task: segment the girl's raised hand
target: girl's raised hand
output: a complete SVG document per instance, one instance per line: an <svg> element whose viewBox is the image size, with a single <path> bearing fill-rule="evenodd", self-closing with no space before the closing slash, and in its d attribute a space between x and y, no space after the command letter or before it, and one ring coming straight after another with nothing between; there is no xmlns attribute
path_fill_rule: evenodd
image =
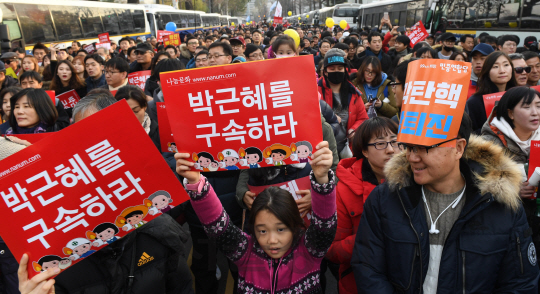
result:
<svg viewBox="0 0 540 294"><path fill-rule="evenodd" d="M18 271L19 287L19 291L23 294L54 294L55 292L54 286L55 280L50 278L60 273L60 268L53 268L39 274L35 276L31 279L28 279L28 275L27 268L29 259L27 254L23 254L23 256L21 259Z"/></svg>
<svg viewBox="0 0 540 294"><path fill-rule="evenodd" d="M176 170L179 175L187 179L189 184L194 184L199 182L200 178L200 172L196 171L191 171L190 169L194 166L194 162L189 161L190 155L189 153L176 153L174 157L176 160Z"/></svg>
<svg viewBox="0 0 540 294"><path fill-rule="evenodd" d="M316 179L319 184L324 184L329 182L328 173L332 165L333 161L332 151L327 147L329 146L327 141L321 141L316 147L316 151L313 155L313 159L311 163L312 169L314 173Z"/></svg>

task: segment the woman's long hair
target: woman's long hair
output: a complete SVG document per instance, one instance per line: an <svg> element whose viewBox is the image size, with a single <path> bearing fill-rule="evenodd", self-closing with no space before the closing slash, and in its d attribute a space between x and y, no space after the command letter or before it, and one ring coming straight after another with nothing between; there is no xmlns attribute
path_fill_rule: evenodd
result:
<svg viewBox="0 0 540 294"><path fill-rule="evenodd" d="M81 80L77 74L73 65L70 61L66 60L61 60L63 61L59 61L56 67L52 80L50 88L52 90L57 90L63 87L62 81L58 75L58 71L61 64L67 64L70 69L72 73L69 82L69 88L77 90L85 86L84 82L82 81Z"/></svg>
<svg viewBox="0 0 540 294"><path fill-rule="evenodd" d="M53 126L58 118L58 113L51 99L47 93L42 89L27 88L19 92L10 98L11 110L9 120L10 125L15 133L18 133L19 127L16 119L14 114L15 110L15 105L18 100L25 96L27 97L27 100L30 106L35 109L41 123L43 123L48 126Z"/></svg>
<svg viewBox="0 0 540 294"><path fill-rule="evenodd" d="M506 84L505 91L517 85L515 77L515 73L513 64L508 55L500 51L496 51L488 55L482 67L481 73L478 78L478 89L475 95L483 95L500 92L498 88L491 80L490 76L490 72L493 66L499 57L504 56L508 61L511 67L511 78Z"/></svg>

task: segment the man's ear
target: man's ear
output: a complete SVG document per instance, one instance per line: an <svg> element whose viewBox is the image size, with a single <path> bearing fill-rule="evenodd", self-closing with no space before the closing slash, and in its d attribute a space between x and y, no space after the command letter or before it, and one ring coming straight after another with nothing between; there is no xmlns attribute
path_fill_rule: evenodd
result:
<svg viewBox="0 0 540 294"><path fill-rule="evenodd" d="M461 159L463 156L464 155L467 143L467 142L465 139L461 138L456 140L456 153L457 159Z"/></svg>

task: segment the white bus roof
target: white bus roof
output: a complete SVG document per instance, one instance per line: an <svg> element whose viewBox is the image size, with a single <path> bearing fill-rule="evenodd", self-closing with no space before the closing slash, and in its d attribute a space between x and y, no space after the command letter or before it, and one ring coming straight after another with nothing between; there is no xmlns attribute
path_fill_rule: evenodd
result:
<svg viewBox="0 0 540 294"><path fill-rule="evenodd" d="M344 3L342 4L338 4L334 6L335 9L344 8L359 8L363 5L359 4L353 3Z"/></svg>
<svg viewBox="0 0 540 294"><path fill-rule="evenodd" d="M382 6L393 4L404 3L414 1L412 0L385 0L383 1L373 2L371 3L362 5L362 9L366 8Z"/></svg>
<svg viewBox="0 0 540 294"><path fill-rule="evenodd" d="M334 6L330 7L325 7L319 10L319 13L328 11L334 8Z"/></svg>
<svg viewBox="0 0 540 294"><path fill-rule="evenodd" d="M143 10L145 9L141 5L133 4L123 4L106 2L84 1L68 1L70 0L62 1L57 1L53 3L46 3L42 0L0 0L0 3L15 4L29 4L42 5L65 6L72 6L95 7L118 8L138 9Z"/></svg>

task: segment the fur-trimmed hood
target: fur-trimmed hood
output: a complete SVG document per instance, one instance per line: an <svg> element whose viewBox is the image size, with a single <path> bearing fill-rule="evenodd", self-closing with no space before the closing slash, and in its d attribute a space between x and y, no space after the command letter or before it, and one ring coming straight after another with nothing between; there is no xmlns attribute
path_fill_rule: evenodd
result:
<svg viewBox="0 0 540 294"><path fill-rule="evenodd" d="M505 154L503 148L493 143L475 135L471 135L463 158L468 161L476 162L481 168L481 170L471 170L475 177L474 181L478 189L482 195L489 193L494 197L495 201L501 203L515 211L518 209L521 201L519 195L521 180L522 176L518 164ZM401 189L413 185L413 180L412 171L404 151L391 159L386 165L384 170L387 182L391 190Z"/></svg>
<svg viewBox="0 0 540 294"><path fill-rule="evenodd" d="M184 43L182 43L179 48L180 48L180 56L181 56L189 60L190 59L192 58L191 54L188 49L186 44Z"/></svg>

